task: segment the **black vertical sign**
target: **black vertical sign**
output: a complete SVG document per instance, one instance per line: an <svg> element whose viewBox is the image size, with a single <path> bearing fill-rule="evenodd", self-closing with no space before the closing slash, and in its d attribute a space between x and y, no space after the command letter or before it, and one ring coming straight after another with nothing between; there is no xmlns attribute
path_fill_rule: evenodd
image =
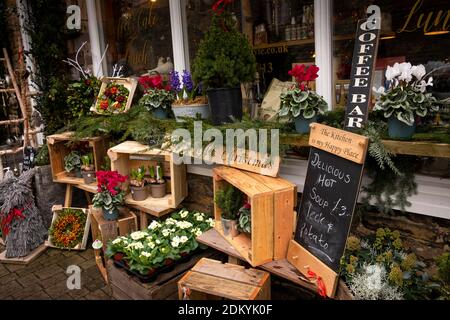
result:
<svg viewBox="0 0 450 320"><path fill-rule="evenodd" d="M381 21L372 16L370 18L358 21L352 62L351 77L345 115L345 130L354 131L360 129L367 122L372 88L372 74L375 67L378 45L380 31L379 26Z"/></svg>
<svg viewBox="0 0 450 320"><path fill-rule="evenodd" d="M37 153L36 149L33 148L28 146L29 147L25 147L23 155L23 164L22 171L26 171L32 168L34 168L35 164L35 160Z"/></svg>

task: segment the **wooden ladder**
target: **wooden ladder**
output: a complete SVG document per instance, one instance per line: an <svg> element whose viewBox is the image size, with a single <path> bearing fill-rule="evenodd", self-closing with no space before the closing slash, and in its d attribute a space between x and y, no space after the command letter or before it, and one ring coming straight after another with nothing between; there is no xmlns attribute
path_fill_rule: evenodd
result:
<svg viewBox="0 0 450 320"><path fill-rule="evenodd" d="M24 137L22 146L4 150L0 150L0 180L3 179L3 170L2 157L9 154L16 154L24 150L25 146L27 146L29 141L29 134L30 126L25 101L24 101L19 87L17 81L7 50L3 47L3 57L0 57L0 61L4 63L6 69L11 80L12 88L0 89L0 93L10 93L14 92L17 98L18 103L22 114L22 118L10 120L6 120L0 121L0 125L4 125L4 126L23 123L24 127L24 131L23 136Z"/></svg>

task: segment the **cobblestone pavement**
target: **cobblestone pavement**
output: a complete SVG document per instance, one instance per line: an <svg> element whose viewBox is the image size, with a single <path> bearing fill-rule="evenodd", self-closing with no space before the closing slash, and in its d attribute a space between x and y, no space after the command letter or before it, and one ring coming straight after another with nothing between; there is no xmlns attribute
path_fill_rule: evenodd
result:
<svg viewBox="0 0 450 320"><path fill-rule="evenodd" d="M101 275L95 263L94 253L92 249L84 251L67 251L48 248L42 255L27 266L0 263L0 300L46 300L50 299L55 300L107 300L112 299L109 288L105 284ZM66 284L68 277L66 273L67 267L71 265L78 265L81 269L81 290L69 290ZM4 250L0 245L0 252Z"/></svg>

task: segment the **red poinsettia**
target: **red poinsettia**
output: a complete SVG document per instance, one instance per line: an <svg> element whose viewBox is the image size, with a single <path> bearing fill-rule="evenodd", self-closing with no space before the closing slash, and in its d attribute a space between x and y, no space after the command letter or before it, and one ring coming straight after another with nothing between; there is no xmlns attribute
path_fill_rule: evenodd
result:
<svg viewBox="0 0 450 320"><path fill-rule="evenodd" d="M128 177L120 175L117 171L98 171L96 173L98 184L98 191L99 193L105 190L108 190L113 196L117 195L120 191L118 187L119 187L119 184L124 182L128 179L126 178Z"/></svg>
<svg viewBox="0 0 450 320"><path fill-rule="evenodd" d="M299 65L296 65L293 69L288 72L288 74L294 77L296 81L297 85L302 91L307 90L308 90L308 85L310 81L314 81L318 78L318 74L319 68L315 65L311 65L307 67L303 64Z"/></svg>

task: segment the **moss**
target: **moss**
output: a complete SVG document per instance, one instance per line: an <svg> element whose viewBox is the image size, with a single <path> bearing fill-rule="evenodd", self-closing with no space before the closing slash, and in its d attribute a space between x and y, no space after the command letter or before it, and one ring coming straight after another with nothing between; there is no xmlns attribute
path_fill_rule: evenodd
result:
<svg viewBox="0 0 450 320"><path fill-rule="evenodd" d="M347 249L351 251L359 251L361 247L360 246L360 241L357 237L353 236L349 236L347 240Z"/></svg>
<svg viewBox="0 0 450 320"><path fill-rule="evenodd" d="M403 248L403 244L401 239L397 238L393 243L393 247L397 250L401 250Z"/></svg>
<svg viewBox="0 0 450 320"><path fill-rule="evenodd" d="M417 259L416 255L413 253L409 254L408 254L405 259L401 262L401 268L405 271L409 271L416 265Z"/></svg>

